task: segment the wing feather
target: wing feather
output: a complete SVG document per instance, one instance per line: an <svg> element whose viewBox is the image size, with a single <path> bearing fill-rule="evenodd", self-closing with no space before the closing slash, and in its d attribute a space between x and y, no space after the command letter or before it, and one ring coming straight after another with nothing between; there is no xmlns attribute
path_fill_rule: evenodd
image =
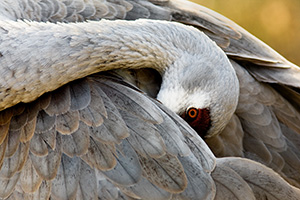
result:
<svg viewBox="0 0 300 200"><path fill-rule="evenodd" d="M157 131L156 127L152 124L148 122L138 118L135 116L123 111L120 111L121 114L125 122L129 129L130 135L127 139L127 140L131 145L139 154L144 156L145 157L149 156L152 157L159 157L163 156L166 152L166 148L161 136L160 135Z"/></svg>
<svg viewBox="0 0 300 200"><path fill-rule="evenodd" d="M8 197L14 190L15 186L17 183L20 177L20 173L16 173L14 176L9 179L5 178L0 178L0 198L3 198L4 199Z"/></svg>
<svg viewBox="0 0 300 200"><path fill-rule="evenodd" d="M11 157L17 150L19 146L20 139L22 131L22 129L20 130L12 131L14 130L9 131L8 138L8 140L5 153L5 157Z"/></svg>
<svg viewBox="0 0 300 200"><path fill-rule="evenodd" d="M96 9L91 0L85 1L86 3L84 8L80 13L79 11L79 15L84 19L87 19L94 15L95 15L96 11Z"/></svg>
<svg viewBox="0 0 300 200"><path fill-rule="evenodd" d="M54 13L54 15L52 15L51 20L52 21L54 22L59 21L62 19L66 18L67 14L67 9L66 5L63 2L57 1L56 0L58 8L57 12Z"/></svg>
<svg viewBox="0 0 300 200"><path fill-rule="evenodd" d="M115 105L111 102L110 98L98 87L97 90L102 99L103 100L106 111L107 117L104 118L104 122L102 126L96 128L92 128L92 130L95 130L94 135L97 136L97 134L101 134L100 135L104 134L106 136L103 138L104 142L107 137L108 141L116 140L116 143L120 143L121 139L128 137L129 133L128 129L124 121L121 117L119 112ZM97 133L97 129L107 129L103 132L99 131ZM99 138L101 141L100 137Z"/></svg>
<svg viewBox="0 0 300 200"><path fill-rule="evenodd" d="M0 172L0 177L4 178L8 178L8 179L15 175L17 172L21 170L24 165L26 160L28 156L29 148L29 143L20 143L18 146L18 147L14 154L10 157L5 157L2 164Z"/></svg>
<svg viewBox="0 0 300 200"><path fill-rule="evenodd" d="M73 157L71 158L64 154L62 156L60 165L56 176L52 181L52 192L51 192L54 198L61 199L66 199L64 200L73 199L76 195L76 193L79 186L80 171L81 165L81 161L79 157Z"/></svg>
<svg viewBox="0 0 300 200"><path fill-rule="evenodd" d="M115 167L117 163L116 164L116 159L114 155L116 150L114 145L106 144L97 141L91 138L90 139L89 145L88 149L88 152L80 157L92 167L101 170L109 170Z"/></svg>
<svg viewBox="0 0 300 200"><path fill-rule="evenodd" d="M273 170L277 172L281 172L284 167L286 163L286 162L280 153L277 152L273 150L270 150L272 157L272 164L271 162L270 166ZM294 164L293 166L295 166Z"/></svg>
<svg viewBox="0 0 300 200"><path fill-rule="evenodd" d="M1 111L0 120L0 124L1 126L7 124L11 119L13 115L13 109L11 108L9 109L7 109L2 112Z"/></svg>
<svg viewBox="0 0 300 200"><path fill-rule="evenodd" d="M187 188L181 193L177 195L181 198L184 199L188 198L189 199L210 199L214 198L216 190L214 182L212 178L208 172L204 170L197 158L192 154L191 155L184 157L179 157L179 159L184 168L188 183Z"/></svg>
<svg viewBox="0 0 300 200"><path fill-rule="evenodd" d="M40 185L39 189L34 192L35 193L31 193L24 195L25 196L20 199L40 200L46 200L50 198L51 190L51 183L48 181L43 181Z"/></svg>
<svg viewBox="0 0 300 200"><path fill-rule="evenodd" d="M292 130L298 131L297 122L299 119L299 114L297 110L274 89L265 83L261 83L256 80L238 63L231 61L236 71L240 84L240 91L239 104L236 111L236 116L238 116L241 123L241 127L243 132L242 143L238 146L243 149L243 153L240 156L249 158L260 162L274 169L290 182L291 182L295 185L299 185L299 171L288 163L288 157L286 152L294 152L290 155L295 155L294 159L299 159L298 154L300 152L299 148L294 148L292 144L295 139L294 136L290 139L287 135L299 135ZM218 143L214 144L214 141L219 141L217 139L211 138L207 141L214 152L215 146L218 148ZM217 136L218 138L223 140L226 136L226 131ZM218 151L218 156L228 156L225 151ZM235 140L231 138L227 143L233 145ZM230 122L225 129L229 129ZM228 148L231 146L227 144L226 147ZM293 171L294 175L291 175L291 171Z"/></svg>
<svg viewBox="0 0 300 200"><path fill-rule="evenodd" d="M6 137L6 138L2 143L0 146L0 166L2 166L5 156L6 147L7 145L8 137Z"/></svg>
<svg viewBox="0 0 300 200"><path fill-rule="evenodd" d="M127 141L123 141L121 145L122 145L121 148L122 152L117 152L117 156L116 157L117 163L115 167L109 171L104 171L103 174L109 178L109 179L118 184L125 185L131 185L137 183L141 178L142 173L142 169L138 159L138 157L136 153L131 146Z"/></svg>
<svg viewBox="0 0 300 200"><path fill-rule="evenodd" d="M55 126L56 124L56 130L62 134L64 135L68 135L73 133L78 130L79 126L79 113L76 109L76 111L69 111L63 114L61 114L56 117L56 121Z"/></svg>
<svg viewBox="0 0 300 200"><path fill-rule="evenodd" d="M207 146L183 120L160 104L151 100L143 93L134 87L106 74L79 80L43 96L31 104L22 104L0 112L0 157L2 161L0 184L0 197L5 198L12 194L11 198L46 199L51 196L63 199L73 198L92 199L100 195L118 199L144 198L151 197L151 192L158 198L183 198L188 197L192 199L209 198L230 192L234 197L239 198L238 188L242 187L251 199L249 185L257 198L264 197L275 197L279 199L296 198L300 191L289 185L268 169L255 163L237 159L219 160L215 172L216 161L214 156ZM44 0L42 1L27 1L15 6L12 13L6 16L10 19L21 19L57 22L69 22L89 20L98 20L102 18L117 19L130 19L145 18L177 21L197 27L218 43L232 60L237 60L239 64L233 64L241 81L240 104L235 115L225 131L211 145L218 141L215 151L221 156L232 154L251 157L272 167L293 184L300 180L299 173L295 168L299 168L299 138L293 135L300 130L299 123L299 92L294 87L300 87L299 68L290 63L266 45L226 18L203 7L182 0L140 1L103 1L85 0L69 1ZM262 172L262 178L254 181L245 170L246 165L251 172L250 176L255 176ZM224 189L230 180L234 180L238 187ZM230 129L238 133L238 137L231 141ZM282 88L271 86L266 83L281 84ZM9 13L12 9L9 7L2 12ZM287 98L288 94L292 94L294 100ZM272 191L271 182L278 191ZM144 128L135 124L145 123ZM217 181L215 189L212 177ZM221 189L225 193L218 193Z"/></svg>
<svg viewBox="0 0 300 200"><path fill-rule="evenodd" d="M236 156L243 157L244 155L244 148L245 144L244 135L244 131L242 126L240 120L236 114L234 114L229 122L221 134L215 137L208 138L205 140L206 142L209 146L213 146L212 150L217 157L222 156Z"/></svg>
<svg viewBox="0 0 300 200"><path fill-rule="evenodd" d="M141 97L138 93L139 92L129 89L125 89L125 85L117 84L109 80L101 80L101 79L97 82L100 82L101 88L106 94L115 104L118 109L126 111L138 116L147 121L149 121L153 123L160 123L163 121L159 111L158 112L157 108L150 100L142 98Z"/></svg>
<svg viewBox="0 0 300 200"><path fill-rule="evenodd" d="M185 121L177 115L171 111L163 105L156 102L153 102L157 105L173 120L180 130L185 138L185 142L189 147L191 151L201 164L201 165L204 169L204 170L209 172L213 170L215 166L215 157L211 151L205 143Z"/></svg>
<svg viewBox="0 0 300 200"><path fill-rule="evenodd" d="M87 82L86 79L83 79L76 81L72 84L70 86L71 102L70 109L73 110L81 110L85 108L89 105L91 100L90 87Z"/></svg>
<svg viewBox="0 0 300 200"><path fill-rule="evenodd" d="M35 133L32 138L30 142L30 152L38 156L44 156L48 154L48 147L49 147L53 150L55 149L56 141L56 130L54 129L52 129L47 132L39 134Z"/></svg>
<svg viewBox="0 0 300 200"><path fill-rule="evenodd" d="M56 176L58 168L59 167L62 153L61 141L61 137L58 133L56 136L56 144L54 149L52 150L49 146L48 149L48 154L44 156L37 156L32 153L29 154L33 164L37 172L43 179L48 180L52 180Z"/></svg>
<svg viewBox="0 0 300 200"><path fill-rule="evenodd" d="M9 121L8 123L1 125L0 126L0 144L4 144L3 143L7 137L9 130Z"/></svg>
<svg viewBox="0 0 300 200"><path fill-rule="evenodd" d="M95 170L92 168L82 160L81 161L80 176L79 181L79 185L77 191L77 196L78 198L83 200L92 199L97 199L97 183Z"/></svg>
<svg viewBox="0 0 300 200"><path fill-rule="evenodd" d="M20 180L21 187L24 192L27 193L33 193L40 188L41 185L43 180L42 177L39 176L32 163L31 159L27 159L26 163L22 170Z"/></svg>
<svg viewBox="0 0 300 200"><path fill-rule="evenodd" d="M52 116L57 114L61 114L65 113L69 110L70 106L71 99L70 90L68 86L67 86L59 88L55 93L54 93L50 96L51 98L50 104L44 110L48 115Z"/></svg>
<svg viewBox="0 0 300 200"><path fill-rule="evenodd" d="M64 153L70 157L76 156L80 156L86 154L88 150L90 139L89 135L89 131L88 126L81 122L79 127L77 131L76 131L70 135L62 135L62 149Z"/></svg>
<svg viewBox="0 0 300 200"><path fill-rule="evenodd" d="M161 188L162 188L167 191L173 193L179 193L185 190L187 186L187 179L185 173L184 174L184 169L177 157L167 154L159 158L145 158L141 156L139 158L141 164L144 172L144 176L151 182Z"/></svg>
<svg viewBox="0 0 300 200"><path fill-rule="evenodd" d="M235 200L233 199L240 200L245 199L250 200L254 200L256 199L252 190L250 187L235 171L221 163L219 164L218 162L216 169L213 171L212 176L216 184L216 188L217 192L216 193L215 200Z"/></svg>
<svg viewBox="0 0 300 200"><path fill-rule="evenodd" d="M97 173L97 175L96 175L98 180L97 184L98 190L98 196L99 196L105 199L118 199L119 191L119 189L110 181L106 178L105 177L103 174Z"/></svg>
<svg viewBox="0 0 300 200"><path fill-rule="evenodd" d="M80 120L84 122L89 126L96 127L100 126L103 122L103 117L106 117L107 119L107 113L102 99L94 88L91 88L91 101L89 105L86 108L79 110Z"/></svg>
<svg viewBox="0 0 300 200"><path fill-rule="evenodd" d="M34 134L30 142L30 152L36 155L40 156L44 156L48 154L48 150L47 145L42 138L41 135L35 134Z"/></svg>
<svg viewBox="0 0 300 200"><path fill-rule="evenodd" d="M28 121L24 127L22 132L21 133L20 138L20 142L24 142L23 143L30 141L31 138L33 137L36 125L36 118L34 118L30 121Z"/></svg>
<svg viewBox="0 0 300 200"><path fill-rule="evenodd" d="M42 111L40 111L37 117L36 127L35 132L40 133L46 132L52 129L55 125L56 118L55 116L51 116L47 114L43 109Z"/></svg>
<svg viewBox="0 0 300 200"><path fill-rule="evenodd" d="M132 186L129 186L129 190L134 193L137 197L144 199L153 199L160 200L171 199L172 195L172 194L166 191L161 189L152 183L148 180L144 178L143 178L138 182L139 183Z"/></svg>
<svg viewBox="0 0 300 200"><path fill-rule="evenodd" d="M175 123L169 118L170 117L164 116L164 122L160 124L156 124L155 126L163 139L164 143L165 143L167 152L173 155L180 156L186 156L190 154L191 152L188 146L182 133ZM162 115L164 115L163 112Z"/></svg>
<svg viewBox="0 0 300 200"><path fill-rule="evenodd" d="M13 116L11 120L10 121L10 130L15 131L19 130L24 127L24 126L26 123L28 118L28 114L27 111L22 112L21 114Z"/></svg>
<svg viewBox="0 0 300 200"><path fill-rule="evenodd" d="M265 164L269 165L272 161L272 155L271 153L265 144L260 140L251 136L252 135L246 134L244 138L244 143L243 141L244 148L247 152L244 153L246 154L245 156L254 160L257 160ZM257 157L257 156L260 158L254 158ZM253 157L254 155L255 157Z"/></svg>
<svg viewBox="0 0 300 200"><path fill-rule="evenodd" d="M231 168L243 178L249 185L252 189L257 199L264 199L266 198L282 200L287 199L287 200L298 199L300 194L300 190L297 188L290 185L282 179L279 175L269 168L265 166L258 163L240 158L223 158L219 160L219 162Z"/></svg>

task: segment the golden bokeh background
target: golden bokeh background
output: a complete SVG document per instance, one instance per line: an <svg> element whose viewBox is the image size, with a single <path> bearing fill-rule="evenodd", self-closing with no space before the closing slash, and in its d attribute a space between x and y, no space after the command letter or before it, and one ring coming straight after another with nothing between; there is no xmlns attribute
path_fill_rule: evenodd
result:
<svg viewBox="0 0 300 200"><path fill-rule="evenodd" d="M294 63L300 66L300 0L192 0L192 1L216 11L232 20L266 43L289 60Z"/></svg>

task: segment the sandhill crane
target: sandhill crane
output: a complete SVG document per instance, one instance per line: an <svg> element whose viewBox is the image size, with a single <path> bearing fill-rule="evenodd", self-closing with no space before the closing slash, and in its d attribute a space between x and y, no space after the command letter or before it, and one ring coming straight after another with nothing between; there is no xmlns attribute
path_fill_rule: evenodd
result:
<svg viewBox="0 0 300 200"><path fill-rule="evenodd" d="M289 62L265 44L228 19L202 6L181 0L3 0L0 4L0 144L0 198L6 199L194 199L300 199L300 161L299 157L300 131L299 99L300 77L299 67Z"/></svg>

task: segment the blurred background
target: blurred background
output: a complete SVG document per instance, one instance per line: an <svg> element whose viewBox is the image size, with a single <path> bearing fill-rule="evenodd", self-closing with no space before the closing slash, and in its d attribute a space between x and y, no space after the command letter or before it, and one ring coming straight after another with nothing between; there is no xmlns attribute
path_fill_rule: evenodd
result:
<svg viewBox="0 0 300 200"><path fill-rule="evenodd" d="M192 1L216 11L237 23L251 33L266 43L290 61L300 66L300 0L225 0L192 0Z"/></svg>

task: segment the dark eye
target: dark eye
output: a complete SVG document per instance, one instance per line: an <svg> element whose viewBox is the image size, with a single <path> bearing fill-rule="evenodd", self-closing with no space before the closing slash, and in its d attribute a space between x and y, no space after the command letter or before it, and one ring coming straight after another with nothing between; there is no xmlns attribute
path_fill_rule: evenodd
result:
<svg viewBox="0 0 300 200"><path fill-rule="evenodd" d="M187 112L188 117L192 119L197 118L198 113L198 109L194 108L190 108Z"/></svg>

